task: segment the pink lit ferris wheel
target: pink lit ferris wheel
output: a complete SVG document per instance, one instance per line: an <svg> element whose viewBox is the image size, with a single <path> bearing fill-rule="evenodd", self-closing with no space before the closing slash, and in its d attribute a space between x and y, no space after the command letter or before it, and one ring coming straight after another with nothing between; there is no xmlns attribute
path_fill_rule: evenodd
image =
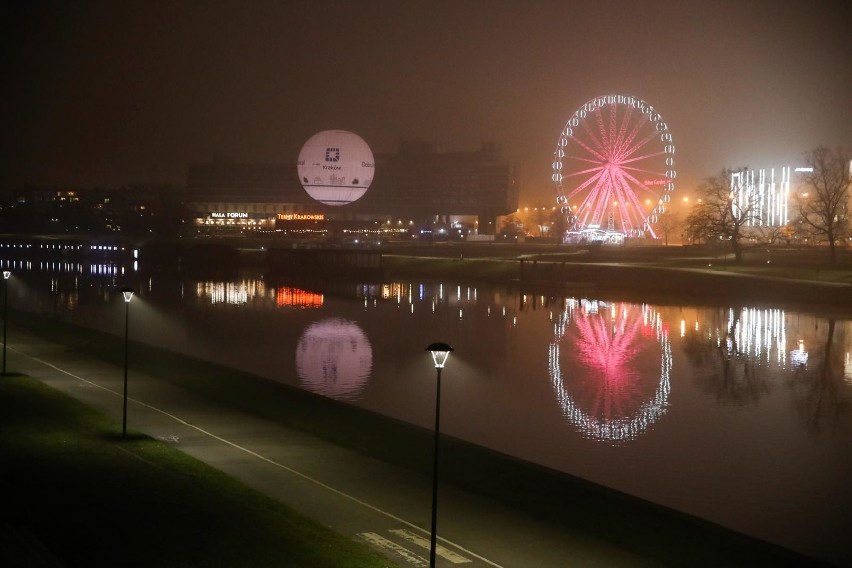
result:
<svg viewBox="0 0 852 568"><path fill-rule="evenodd" d="M653 227L671 199L676 173L674 166L674 147L668 127L656 110L641 99L625 95L608 95L595 98L582 105L566 123L559 137L554 155L552 179L557 193L557 202L566 218L569 229L566 237L596 233L634 237L655 236Z"/></svg>

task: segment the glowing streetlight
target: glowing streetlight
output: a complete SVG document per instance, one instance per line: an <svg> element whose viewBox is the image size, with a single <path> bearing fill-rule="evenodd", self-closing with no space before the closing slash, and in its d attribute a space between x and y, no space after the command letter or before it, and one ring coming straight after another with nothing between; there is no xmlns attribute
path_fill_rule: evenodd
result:
<svg viewBox="0 0 852 568"><path fill-rule="evenodd" d="M125 311L125 332L124 355L124 372L123 395L123 408L122 431L122 436L126 438L127 412L127 396L128 374L128 351L129 329L129 305L134 293L132 288L126 287L121 290L125 301L126 310Z"/></svg>
<svg viewBox="0 0 852 568"><path fill-rule="evenodd" d="M436 406L434 437L432 506L431 529L430 568L434 568L436 559L437 496L438 486L439 427L440 415L440 400L441 372L448 359L450 352L455 351L452 347L445 343L432 343L425 349L431 353L437 373Z"/></svg>
<svg viewBox="0 0 852 568"><path fill-rule="evenodd" d="M6 356L7 334L7 327L8 313L7 309L8 301L8 281L11 275L11 271L7 270L3 270L4 288L4 297L3 320L3 352L2 371L2 375L6 376Z"/></svg>

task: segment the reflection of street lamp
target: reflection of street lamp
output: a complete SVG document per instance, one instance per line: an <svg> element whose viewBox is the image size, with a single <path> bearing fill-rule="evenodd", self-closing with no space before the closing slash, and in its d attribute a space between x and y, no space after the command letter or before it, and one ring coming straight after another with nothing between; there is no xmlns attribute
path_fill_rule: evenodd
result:
<svg viewBox="0 0 852 568"><path fill-rule="evenodd" d="M129 305L134 293L132 288L126 287L121 290L126 304L125 331L124 360L124 372L123 395L123 412L122 435L126 437L127 411L127 394L128 372L128 350L129 328Z"/></svg>
<svg viewBox="0 0 852 568"><path fill-rule="evenodd" d="M454 350L452 347L445 343L432 343L425 349L431 353L437 373L436 406L434 437L433 472L433 481L432 504L430 561L430 567L434 568L436 557L437 500L438 480L438 464L440 401L441 371L447 360L450 352Z"/></svg>
<svg viewBox="0 0 852 568"><path fill-rule="evenodd" d="M4 286L4 298L3 321L3 352L2 371L2 375L6 376L6 356L7 334L7 322L8 318L7 314L8 294L8 281L11 274L9 270L3 270Z"/></svg>

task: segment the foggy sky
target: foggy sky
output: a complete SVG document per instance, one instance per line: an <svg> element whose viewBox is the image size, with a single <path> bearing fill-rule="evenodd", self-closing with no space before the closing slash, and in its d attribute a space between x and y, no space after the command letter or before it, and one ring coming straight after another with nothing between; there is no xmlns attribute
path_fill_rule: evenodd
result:
<svg viewBox="0 0 852 568"><path fill-rule="evenodd" d="M351 130L362 136L376 153L394 152L401 140L431 140L446 150L475 150L484 141L495 141L508 159L520 166L521 204L552 201L551 158L561 128L579 106L600 94L629 94L654 105L668 125L676 145L677 193L688 194L697 181L725 167L796 165L805 151L817 145L852 147L852 3L844 1L595 1L313 2L123 0L112 2L23 2L3 10L3 78L1 184L91 187L156 182L184 185L187 164L225 155L243 162L294 162L303 143L315 132L329 128Z"/></svg>

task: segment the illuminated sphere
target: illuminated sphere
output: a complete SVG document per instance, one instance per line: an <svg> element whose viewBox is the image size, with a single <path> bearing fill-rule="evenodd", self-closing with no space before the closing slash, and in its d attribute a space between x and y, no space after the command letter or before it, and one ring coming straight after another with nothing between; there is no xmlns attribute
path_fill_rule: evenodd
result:
<svg viewBox="0 0 852 568"><path fill-rule="evenodd" d="M296 370L303 387L313 392L333 398L348 400L356 399L370 377L372 366L372 350L369 340L364 332L355 322L338 318L329 318L312 324L305 330L298 342L296 350Z"/></svg>
<svg viewBox="0 0 852 568"><path fill-rule="evenodd" d="M297 170L301 184L312 198L324 204L337 206L351 203L363 196L372 182L375 170L374 157L367 143L359 136L351 132L340 130L326 130L313 135L303 146L298 157Z"/></svg>

